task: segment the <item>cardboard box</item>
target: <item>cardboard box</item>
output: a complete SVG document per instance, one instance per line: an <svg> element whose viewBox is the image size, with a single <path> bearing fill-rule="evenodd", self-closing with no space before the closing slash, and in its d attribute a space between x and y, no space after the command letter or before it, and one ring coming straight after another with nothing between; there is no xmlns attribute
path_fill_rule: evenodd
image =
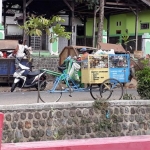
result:
<svg viewBox="0 0 150 150"><path fill-rule="evenodd" d="M139 51L138 50L134 51L134 58L141 59L139 58L143 58L143 51Z"/></svg>

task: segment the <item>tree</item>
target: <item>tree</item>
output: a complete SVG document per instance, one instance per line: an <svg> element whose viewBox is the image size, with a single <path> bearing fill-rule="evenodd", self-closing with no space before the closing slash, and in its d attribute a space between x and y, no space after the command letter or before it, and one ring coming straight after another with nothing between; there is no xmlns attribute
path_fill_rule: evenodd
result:
<svg viewBox="0 0 150 150"><path fill-rule="evenodd" d="M72 33L68 32L65 32L65 27L61 26L61 22L64 22L65 20L58 16L53 16L52 19L47 19L41 16L35 17L33 16L29 18L30 19L26 21L23 26L20 26L20 28L24 29L24 30L26 34L31 36L34 35L38 36L42 36L43 31L47 32L46 33L50 38L50 42L52 43L56 40L57 40L58 37L64 37L68 39L70 39L70 34ZM40 86L40 82L38 82L38 97L37 102L39 102L39 98L42 102L44 102L41 97L39 92ZM53 28L53 30L50 30L50 28ZM40 55L40 50L39 52L39 57ZM39 65L39 60L38 63Z"/></svg>
<svg viewBox="0 0 150 150"><path fill-rule="evenodd" d="M70 39L70 37L71 33L69 32L65 32L65 27L61 25L61 22L64 22L65 20L58 16L53 16L52 19L47 19L41 16L35 17L33 16L29 18L30 19L26 21L23 26L20 26L20 28L22 28L25 32L26 34L31 36L33 35L38 36L42 36L43 31L45 31L45 32L49 37L50 35L50 42L52 43L56 40L57 40L58 37L64 37L68 39ZM50 32L50 28L53 28L52 32L51 30Z"/></svg>
<svg viewBox="0 0 150 150"><path fill-rule="evenodd" d="M97 48L101 48L100 47L99 43L102 42L103 36L103 30L104 16L104 6L105 0L99 0L99 7L100 9L99 14L99 18L98 31L97 44Z"/></svg>
<svg viewBox="0 0 150 150"><path fill-rule="evenodd" d="M99 4L99 0L75 0L75 2L80 3L86 3L87 4L89 9L93 9L95 5L98 5Z"/></svg>
<svg viewBox="0 0 150 150"><path fill-rule="evenodd" d="M99 43L102 42L103 36L103 30L104 16L104 8L105 0L75 0L75 2L84 3L88 4L88 8L91 9L93 9L95 5L98 5L100 9L99 10L99 18L98 31L97 44L96 44L99 49L100 47Z"/></svg>

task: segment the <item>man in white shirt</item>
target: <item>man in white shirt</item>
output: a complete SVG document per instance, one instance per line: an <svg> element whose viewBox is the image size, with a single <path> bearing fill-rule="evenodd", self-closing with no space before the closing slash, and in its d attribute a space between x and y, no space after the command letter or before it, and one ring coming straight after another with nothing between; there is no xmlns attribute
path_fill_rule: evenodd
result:
<svg viewBox="0 0 150 150"><path fill-rule="evenodd" d="M13 53L13 54L16 58L15 61L16 71L18 69L19 65L20 61L21 63L22 58L26 57L25 56L24 49L25 51L25 43L26 39L23 43L23 40L19 40L18 43L17 47L16 48Z"/></svg>

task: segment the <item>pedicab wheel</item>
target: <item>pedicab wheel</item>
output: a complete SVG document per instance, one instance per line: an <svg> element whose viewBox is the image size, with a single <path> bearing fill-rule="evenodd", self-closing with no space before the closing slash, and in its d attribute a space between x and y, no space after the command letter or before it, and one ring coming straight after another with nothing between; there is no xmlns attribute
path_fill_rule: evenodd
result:
<svg viewBox="0 0 150 150"><path fill-rule="evenodd" d="M91 84L90 87L90 93L93 99L96 100L101 99L100 88L100 84Z"/></svg>
<svg viewBox="0 0 150 150"><path fill-rule="evenodd" d="M45 80L42 81L41 80L39 84L41 85L39 85L40 89L39 90L42 91L46 88L47 84L47 81ZM38 91L38 86L35 87Z"/></svg>
<svg viewBox="0 0 150 150"><path fill-rule="evenodd" d="M41 91L40 89L39 93L39 97L41 101L45 103L45 102L49 103L47 102L58 102L62 96L62 88L61 83L59 83L55 86L55 90L53 92L52 88L54 87L53 82L54 81L50 80L46 82L48 83L47 84L45 90Z"/></svg>
<svg viewBox="0 0 150 150"><path fill-rule="evenodd" d="M106 99L107 101L107 99L114 100L120 100L122 98L123 94L123 87L122 82L121 84L118 80L111 78L109 79L107 79L101 84L100 89L100 94L102 99Z"/></svg>

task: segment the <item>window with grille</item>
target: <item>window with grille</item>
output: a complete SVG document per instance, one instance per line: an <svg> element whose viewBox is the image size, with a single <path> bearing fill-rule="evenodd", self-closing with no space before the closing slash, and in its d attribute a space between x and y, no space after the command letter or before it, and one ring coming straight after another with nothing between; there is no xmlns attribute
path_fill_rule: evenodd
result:
<svg viewBox="0 0 150 150"><path fill-rule="evenodd" d="M141 23L141 29L149 29L149 23Z"/></svg>
<svg viewBox="0 0 150 150"><path fill-rule="evenodd" d="M31 36L31 41L30 41L32 49L35 50L41 50L42 48L41 41L41 37L37 36Z"/></svg>
<svg viewBox="0 0 150 150"><path fill-rule="evenodd" d="M116 30L116 34L121 34L121 30Z"/></svg>

